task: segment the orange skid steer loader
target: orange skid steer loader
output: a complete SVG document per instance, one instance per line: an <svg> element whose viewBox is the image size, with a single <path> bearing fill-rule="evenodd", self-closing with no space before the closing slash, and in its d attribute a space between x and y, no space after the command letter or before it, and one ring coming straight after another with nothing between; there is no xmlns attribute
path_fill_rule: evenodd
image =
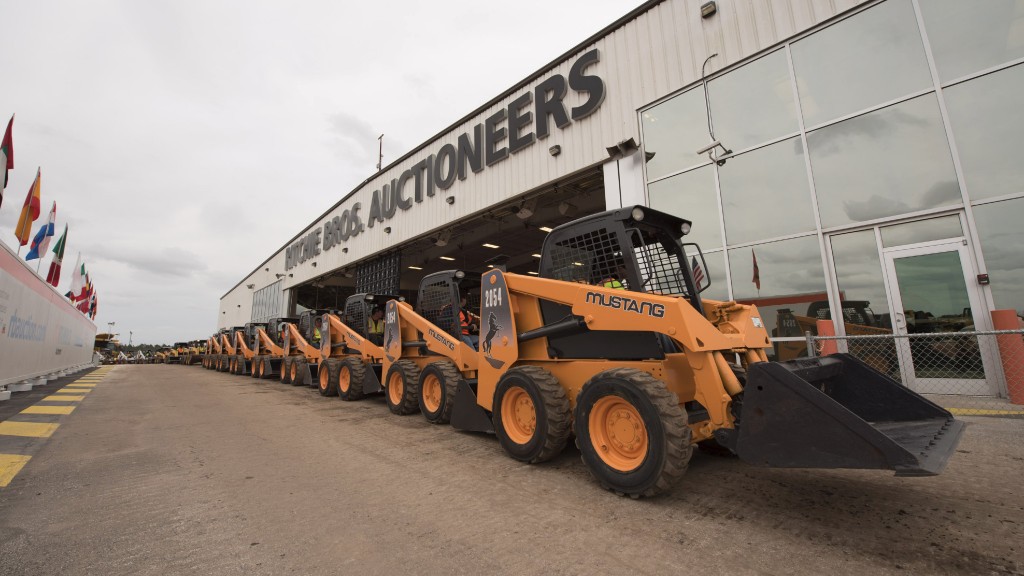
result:
<svg viewBox="0 0 1024 576"><path fill-rule="evenodd" d="M224 330L219 337L221 344L221 353L218 357L216 366L216 370L220 372L226 372L230 371L231 364L236 353L235 334L238 331L243 329L243 327L235 327L233 328Z"/></svg>
<svg viewBox="0 0 1024 576"><path fill-rule="evenodd" d="M252 375L253 361L256 355L254 349L249 347L249 343L254 342L257 328L265 328L267 323L247 323L242 330L235 330L235 345L237 353L232 360L230 368L231 373L237 375Z"/></svg>
<svg viewBox="0 0 1024 576"><path fill-rule="evenodd" d="M209 338L208 342L207 353L204 359L204 367L207 369L212 370L216 369L222 350L220 335L225 331L221 330Z"/></svg>
<svg viewBox="0 0 1024 576"><path fill-rule="evenodd" d="M384 354L381 346L383 339L383 321L375 319L374 312L393 300L401 300L398 296L361 293L347 297L343 315L329 313L322 316L320 353L323 360L319 367L318 380L320 393L325 396L337 396L346 401L357 400L382 390L380 379Z"/></svg>
<svg viewBox="0 0 1024 576"><path fill-rule="evenodd" d="M749 463L771 467L889 469L903 476L939 474L958 443L964 427L950 413L849 355L767 363L764 348L771 346L756 306L701 299L689 260L704 260L697 245L680 243L691 223L641 206L594 214L550 231L543 246L539 278L493 270L482 275L479 370L475 381L459 380L451 420L457 429L493 432L508 455L525 462L541 462L559 454L573 431L584 462L602 486L622 495L650 496L668 489L686 470L694 445L707 442L730 450Z"/></svg>
<svg viewBox="0 0 1024 576"><path fill-rule="evenodd" d="M285 351L283 347L284 339L282 332L282 326L297 321L297 318L287 317L269 319L265 327L257 327L255 331L255 337L252 344L252 348L255 354L251 376L255 378L266 379L274 378L280 372L285 355Z"/></svg>
<svg viewBox="0 0 1024 576"><path fill-rule="evenodd" d="M418 410L431 422L440 424L449 422L457 386L461 380L475 380L480 356L473 346L462 340L462 324L460 320L460 301L468 279L463 271L449 270L428 275L421 280L415 310L406 302L394 301L388 302L386 314L383 372L385 376L385 394L389 408L394 414L411 414Z"/></svg>
<svg viewBox="0 0 1024 576"><path fill-rule="evenodd" d="M284 334L283 348L284 356L281 371L281 382L297 386L301 385L314 386L313 377L321 361L320 343L321 335L320 324L324 315L334 311L328 310L306 310L299 315L297 321L283 324Z"/></svg>

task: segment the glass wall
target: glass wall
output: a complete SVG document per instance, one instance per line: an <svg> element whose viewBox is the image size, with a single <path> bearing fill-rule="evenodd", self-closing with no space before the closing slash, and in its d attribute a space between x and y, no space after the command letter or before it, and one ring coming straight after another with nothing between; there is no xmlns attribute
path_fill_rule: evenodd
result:
<svg viewBox="0 0 1024 576"><path fill-rule="evenodd" d="M1018 107L1024 89L1024 0L993 0L983 3L948 0L885 0L788 42L708 80L712 127L716 139L735 153L720 165L695 152L711 141L703 89L699 83L639 113L645 153L655 153L645 166L649 205L693 220L693 234L686 239L702 245L714 283L705 296L758 303L776 343L776 357L799 355L799 346L788 346L823 318L840 318L847 333L883 333L891 331L889 304L880 253L884 248L946 238L979 236L979 271L991 274L991 296L997 308L1024 309L1024 203L1024 158L1017 143L1024 137L1024 117ZM830 295L843 306L837 311L829 308Z"/></svg>
<svg viewBox="0 0 1024 576"><path fill-rule="evenodd" d="M266 322L273 318L283 316L285 303L283 287L283 281L280 280L274 283L254 292L253 296L252 315L251 322Z"/></svg>

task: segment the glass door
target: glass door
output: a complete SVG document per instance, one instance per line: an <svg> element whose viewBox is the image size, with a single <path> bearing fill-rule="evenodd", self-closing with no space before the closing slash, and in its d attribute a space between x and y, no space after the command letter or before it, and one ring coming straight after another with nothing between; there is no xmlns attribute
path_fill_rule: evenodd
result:
<svg viewBox="0 0 1024 576"><path fill-rule="evenodd" d="M883 249L883 254L892 313L893 332L897 335L897 348L903 382L915 391L934 394L991 395L996 391L986 380L988 357L985 339L960 336L955 333L975 331L974 314L987 314L974 282L975 277L964 239ZM933 336L902 338L898 336L929 334Z"/></svg>

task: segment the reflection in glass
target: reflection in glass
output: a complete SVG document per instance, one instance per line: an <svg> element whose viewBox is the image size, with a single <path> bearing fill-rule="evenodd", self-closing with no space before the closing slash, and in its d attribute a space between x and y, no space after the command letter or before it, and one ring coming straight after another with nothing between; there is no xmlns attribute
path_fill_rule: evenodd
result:
<svg viewBox="0 0 1024 576"><path fill-rule="evenodd" d="M795 313L806 309L814 302L827 301L824 278L818 241L816 235L729 250L729 262L733 287L733 298L740 302L757 304L762 310L762 318L770 335L786 336L790 333L779 334L777 317L783 308ZM757 273L755 277L754 258L757 262ZM760 290L755 282L755 278L760 282ZM806 329L801 326L800 335Z"/></svg>
<svg viewBox="0 0 1024 576"><path fill-rule="evenodd" d="M874 231L867 230L831 236L831 244L840 297L843 304L843 319L847 335L881 334L891 333L891 321Z"/></svg>
<svg viewBox="0 0 1024 576"><path fill-rule="evenodd" d="M941 81L948 81L1016 59L1024 57L1024 0L986 0L982 2L958 0L923 0L920 5L933 55Z"/></svg>
<svg viewBox="0 0 1024 576"><path fill-rule="evenodd" d="M647 163L647 178L651 180L709 161L706 156L696 154L696 150L705 147L709 142L706 107L702 88L698 87L675 97L642 113L642 127L645 153L654 155Z"/></svg>
<svg viewBox="0 0 1024 576"><path fill-rule="evenodd" d="M957 205L962 201L935 95L928 94L920 97L811 132L807 137L822 226L827 228L943 206Z"/></svg>
<svg viewBox="0 0 1024 576"><path fill-rule="evenodd" d="M722 241L717 197L715 193L713 169L710 165L653 183L648 185L649 205L653 208L692 221L692 231L686 238L687 242L698 243L704 251L722 247Z"/></svg>
<svg viewBox="0 0 1024 576"><path fill-rule="evenodd" d="M741 150L797 131L799 127L796 114L787 62L784 50L779 50L707 83L712 107L715 136L732 150Z"/></svg>
<svg viewBox="0 0 1024 576"><path fill-rule="evenodd" d="M955 215L916 221L881 228L882 245L886 247L900 246L936 240L963 237L963 232L959 217Z"/></svg>
<svg viewBox="0 0 1024 576"><path fill-rule="evenodd" d="M985 260L986 267L991 279L990 286L996 309L1013 309L1020 313L1024 312L1024 252L1021 248L1024 244L1024 199L1016 199L974 207L974 216Z"/></svg>
<svg viewBox="0 0 1024 576"><path fill-rule="evenodd" d="M931 86L932 81L911 0L890 0L840 22L793 44L792 55L805 125L811 127L832 119L886 102Z"/></svg>
<svg viewBox="0 0 1024 576"><path fill-rule="evenodd" d="M1021 96L1024 92L1024 64L1007 69L947 88L944 92L948 112L960 157L968 192L972 199L987 198L1024 191L1024 163L1021 158L1020 139L1024 131L1024 114L1020 113Z"/></svg>
<svg viewBox="0 0 1024 576"><path fill-rule="evenodd" d="M703 251L703 246L701 246L707 268L703 271L705 276L710 278L711 286L701 293L701 299L721 300L723 301L728 300L727 285L725 271L724 252L721 251L709 253ZM694 256L699 264L700 259L696 251L691 248L686 249L688 261L692 268L694 261ZM689 235L683 239L689 243Z"/></svg>
<svg viewBox="0 0 1024 576"><path fill-rule="evenodd" d="M736 244L811 231L815 228L806 173L802 144L798 137L746 153L731 159L719 169L719 176L728 244Z"/></svg>

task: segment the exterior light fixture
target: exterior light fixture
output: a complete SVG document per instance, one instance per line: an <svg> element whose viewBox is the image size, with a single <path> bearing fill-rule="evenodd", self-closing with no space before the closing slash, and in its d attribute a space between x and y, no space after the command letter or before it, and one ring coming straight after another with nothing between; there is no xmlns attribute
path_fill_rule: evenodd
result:
<svg viewBox="0 0 1024 576"><path fill-rule="evenodd" d="M454 196L449 196L445 198L445 202L450 205L452 205L455 203L455 199Z"/></svg>
<svg viewBox="0 0 1024 576"><path fill-rule="evenodd" d="M279 279L284 277L286 275L282 273L278 273L274 275Z"/></svg>
<svg viewBox="0 0 1024 576"><path fill-rule="evenodd" d="M384 232L387 234L389 234L392 232L392 228L390 226L384 228Z"/></svg>
<svg viewBox="0 0 1024 576"><path fill-rule="evenodd" d="M251 283L249 284L248 284L245 286L249 289L253 289L255 285Z"/></svg>
<svg viewBox="0 0 1024 576"><path fill-rule="evenodd" d="M712 0L701 5L701 14L702 18L708 18L714 15L717 11L717 7L716 2Z"/></svg>
<svg viewBox="0 0 1024 576"><path fill-rule="evenodd" d="M558 156L561 152L561 146L559 145L554 145L549 148L549 154L552 156Z"/></svg>
<svg viewBox="0 0 1024 576"><path fill-rule="evenodd" d="M537 206L537 198L533 198L523 202L516 214L517 218L524 220L530 218L535 213Z"/></svg>

